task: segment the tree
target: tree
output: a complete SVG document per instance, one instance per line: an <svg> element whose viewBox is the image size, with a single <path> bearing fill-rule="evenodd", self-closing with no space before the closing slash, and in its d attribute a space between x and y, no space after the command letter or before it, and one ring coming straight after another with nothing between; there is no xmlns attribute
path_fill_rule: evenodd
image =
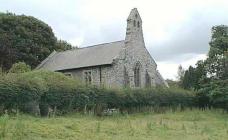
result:
<svg viewBox="0 0 228 140"><path fill-rule="evenodd" d="M177 80L179 81L179 85L181 85L183 81L183 76L184 78L185 71L181 65L179 65L177 75Z"/></svg>
<svg viewBox="0 0 228 140"><path fill-rule="evenodd" d="M200 87L200 82L202 82L202 79L206 77L206 72L204 66L204 61L200 60L201 61L198 61L195 68L191 66L190 65L187 71L186 69L183 79L183 83L182 81L181 87L185 88L186 89L193 89L198 90Z"/></svg>
<svg viewBox="0 0 228 140"><path fill-rule="evenodd" d="M180 82L181 81L183 77L185 72L182 66L180 65L179 64L177 75L178 73L177 78Z"/></svg>
<svg viewBox="0 0 228 140"><path fill-rule="evenodd" d="M208 74L213 78L218 79L222 79L224 80L228 78L227 72L228 72L226 68L227 67L226 54L225 54L228 50L228 26L222 25L218 25L220 26L214 26L212 29L212 38L210 43L210 48L208 56L209 56L207 60L206 61Z"/></svg>
<svg viewBox="0 0 228 140"><path fill-rule="evenodd" d="M78 48L73 46L67 42L63 40L57 40L55 48L56 51L68 50L74 48Z"/></svg>
<svg viewBox="0 0 228 140"><path fill-rule="evenodd" d="M10 13L0 13L0 66L5 71L9 70L14 63L19 62L24 62L34 68L43 60L54 50L64 50L71 49L71 46L66 43L67 42L60 41L61 43L57 42L57 40L50 26L40 20L30 16L21 15L17 15Z"/></svg>
<svg viewBox="0 0 228 140"><path fill-rule="evenodd" d="M207 72L205 68L205 61L201 60L197 62L194 74L195 79L194 84L193 86L195 90L197 90L201 88L201 86L199 85L204 84L205 80L206 82L208 78L207 77Z"/></svg>
<svg viewBox="0 0 228 140"><path fill-rule="evenodd" d="M223 108L228 111L228 65L228 53L227 55L228 49L228 26L222 25L218 25L220 26L214 26L212 29L212 37L210 43L210 49L208 55L208 57L202 65L204 70L203 73L200 73L202 76L200 80L200 88L199 86L198 90L199 104L200 102L204 102L204 106L207 105Z"/></svg>

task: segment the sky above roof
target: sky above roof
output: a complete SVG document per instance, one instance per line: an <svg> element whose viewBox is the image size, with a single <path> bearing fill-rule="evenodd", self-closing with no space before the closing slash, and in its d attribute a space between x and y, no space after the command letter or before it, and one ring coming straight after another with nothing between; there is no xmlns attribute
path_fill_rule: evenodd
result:
<svg viewBox="0 0 228 140"><path fill-rule="evenodd" d="M228 11L228 0L30 0L0 0L0 12L12 12L16 14L23 14L33 16L45 22L51 26L58 39L62 39L80 47L125 39L126 24L126 20L132 8L137 8L143 21L143 29L146 46L152 56L157 62L159 71L165 79L175 79L177 74L177 69L180 64L186 69L187 69L189 65L194 65L198 60L205 59L209 48L208 42L209 43L211 35L211 27L215 25L219 25L223 24L228 25L228 19L227 15Z"/></svg>

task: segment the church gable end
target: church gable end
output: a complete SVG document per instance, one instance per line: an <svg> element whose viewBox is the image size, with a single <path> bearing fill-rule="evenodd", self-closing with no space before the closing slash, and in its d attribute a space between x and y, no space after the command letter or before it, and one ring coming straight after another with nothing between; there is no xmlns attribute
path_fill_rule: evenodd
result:
<svg viewBox="0 0 228 140"><path fill-rule="evenodd" d="M50 56L45 60L37 67L38 69L42 68L53 71L57 71L65 73L72 76L72 77L80 80L86 84L91 84L99 86L109 87L116 88L128 87L135 88L141 88L154 86L158 85L163 85L167 86L167 84L161 76L157 70L157 66L155 62L147 50L145 46L143 35L142 25L142 20L137 9L135 8L131 10L130 14L127 19L127 24L125 40L121 41L114 42L101 44L89 47L82 48L60 52L56 52Z"/></svg>
<svg viewBox="0 0 228 140"><path fill-rule="evenodd" d="M120 66L118 68L120 67L124 69L123 72L127 71L128 72L129 82L130 87L149 87L154 86L159 82L155 81L162 78L158 76L157 66L154 60L149 53L146 48L144 41L142 25L142 20L137 9L135 7L130 13L127 20L127 27L126 31L125 44L121 58L122 58L119 63ZM126 83L126 74L122 74L125 76L119 76L119 79L123 79L124 83ZM165 83L164 79L162 83Z"/></svg>

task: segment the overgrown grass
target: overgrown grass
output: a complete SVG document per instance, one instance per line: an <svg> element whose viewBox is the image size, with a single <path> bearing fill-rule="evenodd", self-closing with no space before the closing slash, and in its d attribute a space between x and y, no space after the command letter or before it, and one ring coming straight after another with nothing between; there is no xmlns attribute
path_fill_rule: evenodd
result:
<svg viewBox="0 0 228 140"><path fill-rule="evenodd" d="M14 117L4 116L0 117L0 140L7 140L15 139L20 140L144 140L148 139L161 140L195 140L228 140L228 114L223 114L222 111L216 110L210 110L202 111L195 109L193 110L189 110L174 112L170 111L161 114L155 113L142 113L127 115L118 115L106 117L98 117L87 115L74 114L53 118L43 118L21 115Z"/></svg>

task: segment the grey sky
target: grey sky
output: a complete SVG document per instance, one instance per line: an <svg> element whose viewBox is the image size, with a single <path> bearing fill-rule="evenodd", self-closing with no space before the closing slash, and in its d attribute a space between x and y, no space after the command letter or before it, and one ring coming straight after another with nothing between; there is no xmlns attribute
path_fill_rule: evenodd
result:
<svg viewBox="0 0 228 140"><path fill-rule="evenodd" d="M210 40L210 30L212 26L217 25L224 24L228 25L228 19L227 15L228 11L228 0L29 0L0 0L0 12L4 12L8 11L18 14L30 15L42 20L51 26L57 37L60 39L66 40L74 45L85 46L101 43L120 40L125 38L126 19L131 9L135 7L138 8L143 21L144 38L147 48L158 64L158 68L163 76L166 78L175 78L178 65L181 64L186 68L191 64L195 64L196 61L204 58L209 48L208 43Z"/></svg>

